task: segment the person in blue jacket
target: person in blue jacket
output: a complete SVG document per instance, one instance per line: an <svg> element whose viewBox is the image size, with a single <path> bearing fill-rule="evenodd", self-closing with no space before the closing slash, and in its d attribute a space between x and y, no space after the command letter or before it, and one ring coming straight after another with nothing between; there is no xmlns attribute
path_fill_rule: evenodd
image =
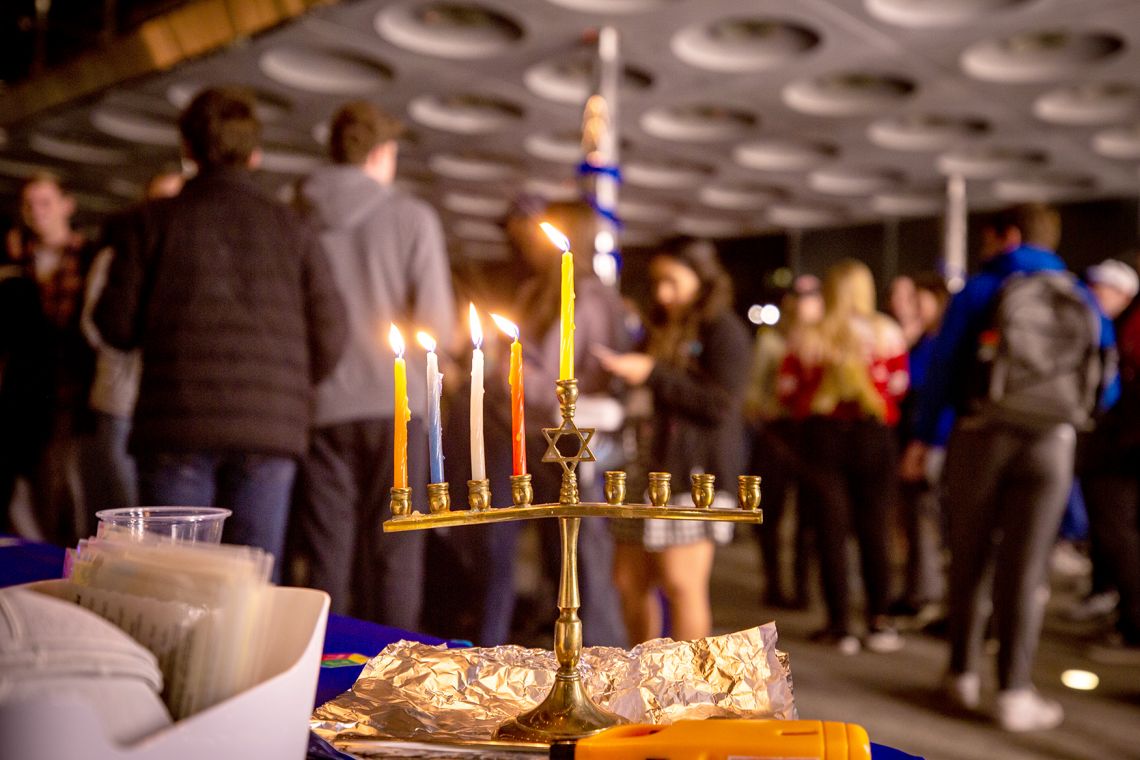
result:
<svg viewBox="0 0 1140 760"><path fill-rule="evenodd" d="M991 607L1000 648L997 659L998 683L995 718L1008 731L1044 730L1060 724L1064 714L1059 704L1040 695L1032 686L1031 670L1040 635L1046 595L1048 555L1056 536L1072 480L1076 440L1075 426L1065 423L1034 429L1014 426L971 413L968 404L980 335L989 325L1001 286L1011 274L1066 270L1065 264L1054 252L1060 237L1060 217L1055 209L1033 203L1005 210L983 232L982 268L952 300L935 345L928 378L916 403L915 438L906 450L902 463L903 477L916 478L924 469L927 449L939 439L939 420L947 408L953 408L957 418L948 443L943 483L951 559L948 580L948 624L951 653L946 686L950 696L961 706L976 710L980 702L980 671L984 636ZM1101 342L1105 349L1113 344L1112 324L1102 317Z"/></svg>

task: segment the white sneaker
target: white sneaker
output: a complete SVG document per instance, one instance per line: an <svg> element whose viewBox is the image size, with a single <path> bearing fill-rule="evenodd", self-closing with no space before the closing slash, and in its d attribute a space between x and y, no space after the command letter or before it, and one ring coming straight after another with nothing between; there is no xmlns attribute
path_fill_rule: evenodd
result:
<svg viewBox="0 0 1140 760"><path fill-rule="evenodd" d="M895 629L891 628L880 628L869 632L865 639L865 643L868 649L877 653L891 653L896 652L902 649L904 644L903 639Z"/></svg>
<svg viewBox="0 0 1140 760"><path fill-rule="evenodd" d="M845 656L851 656L859 654L861 647L861 642L855 635L847 634L840 637L836 644L838 651Z"/></svg>
<svg viewBox="0 0 1140 760"><path fill-rule="evenodd" d="M976 710L980 703L980 675L971 671L958 674L947 674L944 684L944 691L953 703L966 710Z"/></svg>
<svg viewBox="0 0 1140 760"><path fill-rule="evenodd" d="M1077 622L1085 622L1109 616L1114 612L1119 603L1119 593L1113 590L1109 590L1088 595L1074 602L1070 608L1065 611L1064 615L1070 620Z"/></svg>
<svg viewBox="0 0 1140 760"><path fill-rule="evenodd" d="M1057 727L1063 721L1064 713L1060 704L1055 701L1044 698L1034 688L1021 688L1001 691L997 696L996 715L998 722L1003 729L1010 732L1024 732L1046 730Z"/></svg>

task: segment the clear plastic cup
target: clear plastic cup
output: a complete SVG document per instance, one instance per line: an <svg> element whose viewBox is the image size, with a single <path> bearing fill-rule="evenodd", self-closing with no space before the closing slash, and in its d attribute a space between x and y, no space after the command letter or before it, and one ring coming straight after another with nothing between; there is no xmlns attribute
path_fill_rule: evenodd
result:
<svg viewBox="0 0 1140 760"><path fill-rule="evenodd" d="M224 520L233 513L229 509L212 507L132 507L102 510L97 512L98 523L97 536L102 537L110 530L121 531L140 537L151 534L183 542L208 543L218 544L221 540Z"/></svg>

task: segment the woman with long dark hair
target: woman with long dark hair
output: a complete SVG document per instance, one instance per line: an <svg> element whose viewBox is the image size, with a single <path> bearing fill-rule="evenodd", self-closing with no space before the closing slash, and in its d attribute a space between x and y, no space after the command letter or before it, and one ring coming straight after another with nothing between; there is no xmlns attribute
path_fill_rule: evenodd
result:
<svg viewBox="0 0 1140 760"><path fill-rule="evenodd" d="M663 247L650 262L653 304L648 315L645 353L615 354L600 352L605 368L631 386L647 388L652 394L652 409L643 428L642 469L671 472L675 499L688 498L690 474L711 473L717 477L718 489L733 491L744 464L745 435L742 409L748 375L749 336L741 320L731 312L732 283L719 261L714 246L706 241L679 239ZM634 644L660 635L662 615L656 591L660 588L667 604L674 638L691 639L709 635L712 625L708 589L716 540L726 541L731 536L731 525L712 522L648 520L613 523L617 542L613 577L621 595L628 631Z"/></svg>

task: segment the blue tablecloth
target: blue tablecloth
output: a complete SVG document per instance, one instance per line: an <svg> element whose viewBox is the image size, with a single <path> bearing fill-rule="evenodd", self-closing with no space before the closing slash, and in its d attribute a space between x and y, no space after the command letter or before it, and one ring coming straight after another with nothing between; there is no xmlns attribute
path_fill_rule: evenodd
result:
<svg viewBox="0 0 1140 760"><path fill-rule="evenodd" d="M435 644L446 643L443 639L338 615L329 615L324 646L324 654L314 705L320 705L351 687L367 660L389 644L402 639L406 639ZM62 548L0 535L0 587L58 578L62 575L64 552ZM913 756L883 745L872 744L872 760L918 760Z"/></svg>

